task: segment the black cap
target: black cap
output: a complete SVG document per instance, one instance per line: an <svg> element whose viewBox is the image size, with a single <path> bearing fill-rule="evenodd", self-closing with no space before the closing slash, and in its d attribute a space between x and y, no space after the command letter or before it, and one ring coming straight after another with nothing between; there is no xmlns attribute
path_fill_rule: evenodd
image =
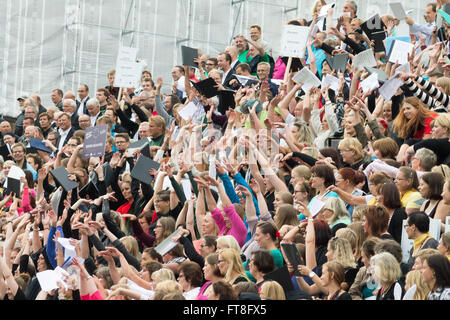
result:
<svg viewBox="0 0 450 320"><path fill-rule="evenodd" d="M215 96L219 93L218 89L216 88L217 84L214 80L213 78L208 78L206 79L198 82L193 84L193 85L197 90L200 94L204 95L207 98L211 98Z"/></svg>
<svg viewBox="0 0 450 320"><path fill-rule="evenodd" d="M54 178L56 183L64 188L65 191L69 191L73 189L78 187L80 185L75 181L69 180L68 177L69 174L67 170L63 167L58 167L50 172Z"/></svg>
<svg viewBox="0 0 450 320"><path fill-rule="evenodd" d="M188 66L198 68L198 63L193 62L194 58L198 58L198 49L185 46L181 46L182 59L182 63L184 66Z"/></svg>
<svg viewBox="0 0 450 320"><path fill-rule="evenodd" d="M285 292L285 293L294 290L294 288L291 277L288 270L286 265L283 266L278 268L271 272L270 272L263 276L265 280L273 280L279 283L283 288Z"/></svg>
<svg viewBox="0 0 450 320"><path fill-rule="evenodd" d="M6 190L7 194L10 194L10 192L13 192L17 198L20 198L21 192L20 184L20 180L11 177L7 177L7 188Z"/></svg>
<svg viewBox="0 0 450 320"><path fill-rule="evenodd" d="M89 200L93 200L99 197L100 195L99 191L93 181L89 181L82 189L79 190L79 197L87 199L88 196L89 198Z"/></svg>
<svg viewBox="0 0 450 320"><path fill-rule="evenodd" d="M160 166L160 163L156 162L149 158L145 156L141 155L139 159L133 168L131 172L131 176L136 179L144 183L149 185L152 181L152 177L149 172L149 170L153 168L153 169L158 170Z"/></svg>
<svg viewBox="0 0 450 320"><path fill-rule="evenodd" d="M289 71L291 72L295 72L300 71L303 67L303 65L300 59L298 58L293 57L291 62L291 66ZM281 59L287 67L289 57L281 57Z"/></svg>
<svg viewBox="0 0 450 320"><path fill-rule="evenodd" d="M370 40L374 40L372 34L375 32L382 31L386 30L384 28L386 27L381 18L379 14L374 15L374 16L367 20L362 24L361 23L361 28Z"/></svg>

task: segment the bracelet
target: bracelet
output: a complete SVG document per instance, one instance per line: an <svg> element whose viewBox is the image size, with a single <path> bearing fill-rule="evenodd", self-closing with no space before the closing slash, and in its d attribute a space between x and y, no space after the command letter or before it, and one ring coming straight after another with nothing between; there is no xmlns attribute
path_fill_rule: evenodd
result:
<svg viewBox="0 0 450 320"><path fill-rule="evenodd" d="M308 276L310 276L308 277L312 279L316 274L315 272L311 271Z"/></svg>

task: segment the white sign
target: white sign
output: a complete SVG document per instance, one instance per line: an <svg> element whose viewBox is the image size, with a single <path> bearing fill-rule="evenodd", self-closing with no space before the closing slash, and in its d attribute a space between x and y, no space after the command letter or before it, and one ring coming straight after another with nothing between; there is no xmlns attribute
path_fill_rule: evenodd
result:
<svg viewBox="0 0 450 320"><path fill-rule="evenodd" d="M389 4L393 12L396 19L401 20L405 19L407 15L403 7L402 3L398 2L394 2L396 3L391 3Z"/></svg>
<svg viewBox="0 0 450 320"><path fill-rule="evenodd" d="M389 101L395 94L399 88L403 85L403 81L397 78L391 78L383 84L383 85L379 90L380 95L382 95L386 101Z"/></svg>
<svg viewBox="0 0 450 320"><path fill-rule="evenodd" d="M364 51L355 56L352 64L360 69L364 69L366 67L376 67L377 63L372 49L368 49Z"/></svg>
<svg viewBox="0 0 450 320"><path fill-rule="evenodd" d="M363 90L364 93L366 93L373 90L377 88L379 88L378 75L375 73L373 73L373 74L366 78L365 80L361 82L361 86Z"/></svg>
<svg viewBox="0 0 450 320"><path fill-rule="evenodd" d="M307 44L310 27L299 26L291 25L285 25L283 34L282 39L282 43L280 52L280 56L295 57L304 58Z"/></svg>
<svg viewBox="0 0 450 320"><path fill-rule="evenodd" d="M395 40L392 45L391 50L389 56L389 62L396 63L398 62L398 64L403 65L409 62L408 60L408 56L412 54L414 48L413 44L398 40Z"/></svg>
<svg viewBox="0 0 450 320"><path fill-rule="evenodd" d="M138 48L120 47L116 63L116 72L114 82L114 87L131 88L137 88L142 75L144 64L137 62L137 58Z"/></svg>
<svg viewBox="0 0 450 320"><path fill-rule="evenodd" d="M330 89L331 89L336 92L338 91L339 87L339 80L338 78L328 74L324 76L322 80L321 87L323 88L329 85L330 85Z"/></svg>
<svg viewBox="0 0 450 320"><path fill-rule="evenodd" d="M193 117L197 110L197 106L195 103L191 102L190 102L177 113L186 121Z"/></svg>
<svg viewBox="0 0 450 320"><path fill-rule="evenodd" d="M317 196L313 198L313 199L308 205L308 209L313 217L314 217L321 211L325 204L325 202L321 201Z"/></svg>
<svg viewBox="0 0 450 320"><path fill-rule="evenodd" d="M445 233L450 232L450 216L447 216L445 222Z"/></svg>
<svg viewBox="0 0 450 320"><path fill-rule="evenodd" d="M310 90L310 89L314 87L318 87L321 85L321 81L316 77L316 75L311 72L308 68L305 67L297 73L293 78L293 81L297 83L302 83L302 89L306 92Z"/></svg>
<svg viewBox="0 0 450 320"><path fill-rule="evenodd" d="M407 263L409 259L410 253L411 248L413 248L414 240L408 238L406 231L406 223L407 219L405 219L404 221L403 219L403 224L401 240L402 256L402 262ZM439 219L430 219L429 232L432 237L438 241L439 241L440 237L441 220Z"/></svg>

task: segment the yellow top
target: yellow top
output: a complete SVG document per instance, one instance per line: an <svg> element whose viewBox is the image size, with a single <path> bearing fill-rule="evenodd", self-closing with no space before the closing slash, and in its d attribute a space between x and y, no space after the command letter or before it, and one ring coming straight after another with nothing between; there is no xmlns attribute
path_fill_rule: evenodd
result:
<svg viewBox="0 0 450 320"><path fill-rule="evenodd" d="M415 202L423 197L421 195L418 191L414 190L409 190L402 196L401 201L403 207L414 208L420 208L420 205L417 205Z"/></svg>

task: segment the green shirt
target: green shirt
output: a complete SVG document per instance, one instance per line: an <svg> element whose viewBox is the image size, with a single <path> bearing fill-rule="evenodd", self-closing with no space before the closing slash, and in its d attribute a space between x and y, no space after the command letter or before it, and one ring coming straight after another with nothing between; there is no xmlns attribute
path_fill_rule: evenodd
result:
<svg viewBox="0 0 450 320"><path fill-rule="evenodd" d="M152 139L149 144L151 146L161 146L163 144L165 135L163 133L162 135L154 139L152 137Z"/></svg>
<svg viewBox="0 0 450 320"><path fill-rule="evenodd" d="M248 50L244 51L243 52L238 54L238 60L242 63L249 63L251 59L250 56L247 56L248 52L250 51Z"/></svg>

